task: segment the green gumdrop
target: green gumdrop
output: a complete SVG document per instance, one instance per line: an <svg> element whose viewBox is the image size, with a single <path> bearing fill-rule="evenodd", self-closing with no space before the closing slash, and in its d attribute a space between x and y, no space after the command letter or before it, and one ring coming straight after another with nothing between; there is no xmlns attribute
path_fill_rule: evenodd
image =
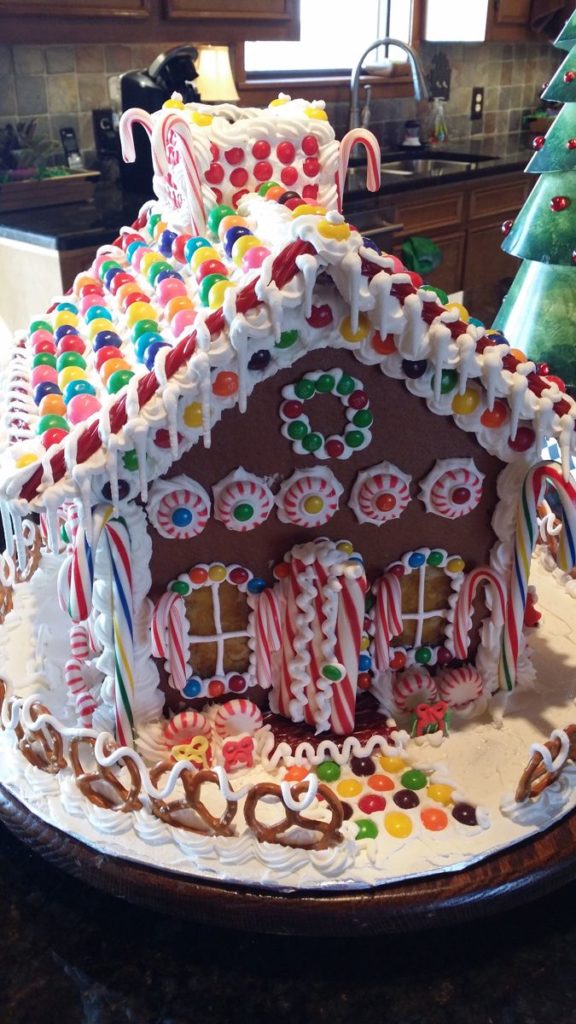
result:
<svg viewBox="0 0 576 1024"><path fill-rule="evenodd" d="M358 831L357 830L356 840L360 840L368 838L375 839L378 834L378 828L375 822L369 819L356 819L355 821Z"/></svg>
<svg viewBox="0 0 576 1024"><path fill-rule="evenodd" d="M424 789L428 783L428 779L425 773L417 769L410 769L402 774L400 781L402 786L407 789L414 790Z"/></svg>
<svg viewBox="0 0 576 1024"><path fill-rule="evenodd" d="M328 760L322 763L316 767L316 773L319 780L328 783L337 781L341 775L341 768L336 762Z"/></svg>
<svg viewBox="0 0 576 1024"><path fill-rule="evenodd" d="M285 349L290 347L298 341L299 333L297 329L290 330L281 332L280 340L276 343L276 347L280 349Z"/></svg>

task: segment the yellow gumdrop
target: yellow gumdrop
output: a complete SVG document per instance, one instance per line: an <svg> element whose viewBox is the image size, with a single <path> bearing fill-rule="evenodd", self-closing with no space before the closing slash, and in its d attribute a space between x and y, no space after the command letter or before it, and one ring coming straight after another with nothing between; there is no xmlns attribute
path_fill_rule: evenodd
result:
<svg viewBox="0 0 576 1024"><path fill-rule="evenodd" d="M319 215L324 216L326 213L326 208L322 206L318 206L306 203L302 203L292 211L292 217L294 218L305 215Z"/></svg>
<svg viewBox="0 0 576 1024"><path fill-rule="evenodd" d="M282 106L290 102L290 97L286 96L280 96L269 102L269 107L275 107Z"/></svg>
<svg viewBox="0 0 576 1024"><path fill-rule="evenodd" d="M193 428L197 428L202 426L203 422L202 405L198 402L193 402L184 408L183 413L183 420L186 426Z"/></svg>
<svg viewBox="0 0 576 1024"><path fill-rule="evenodd" d="M451 302L445 305L445 310L457 310L460 320L466 323L469 321L469 313L467 309L461 304L456 302Z"/></svg>
<svg viewBox="0 0 576 1024"><path fill-rule="evenodd" d="M361 651L364 651L368 649L370 645L370 640L369 636L364 636L361 641L360 647Z"/></svg>
<svg viewBox="0 0 576 1024"><path fill-rule="evenodd" d="M465 564L464 560L458 557L454 557L447 561L446 566L446 570L450 573L458 573L462 572L465 568Z"/></svg>
<svg viewBox="0 0 576 1024"><path fill-rule="evenodd" d="M196 111L193 111L191 117L192 123L193 123L199 126L207 126L211 124L213 119L212 115L207 114Z"/></svg>
<svg viewBox="0 0 576 1024"><path fill-rule="evenodd" d="M212 246L202 246L194 251L190 264L193 271L197 270L201 264L207 260L220 259L218 252Z"/></svg>
<svg viewBox="0 0 576 1024"><path fill-rule="evenodd" d="M17 468L23 468L34 463L38 461L38 456L33 453L25 453L17 458L15 464Z"/></svg>
<svg viewBox="0 0 576 1024"><path fill-rule="evenodd" d="M58 376L58 386L62 392L67 385L67 384L74 380L83 380L87 379L87 374L85 370L76 366L70 366L63 369Z"/></svg>
<svg viewBox="0 0 576 1024"><path fill-rule="evenodd" d="M448 806L452 801L453 787L446 784L435 783L437 784L432 784L427 787L427 796L432 800L445 806Z"/></svg>
<svg viewBox="0 0 576 1024"><path fill-rule="evenodd" d="M158 317L154 308L151 304L142 301L138 301L131 304L128 309L126 316L127 324L131 327L141 320L150 320L157 321Z"/></svg>
<svg viewBox="0 0 576 1024"><path fill-rule="evenodd" d="M103 318L94 318L87 326L87 333L92 341L100 331L109 331L114 330L113 326L110 320Z"/></svg>
<svg viewBox="0 0 576 1024"><path fill-rule="evenodd" d="M320 496L310 495L303 503L304 511L310 515L314 515L320 513L324 506L324 502Z"/></svg>
<svg viewBox="0 0 576 1024"><path fill-rule="evenodd" d="M223 581L226 577L226 569L224 565L218 564L214 564L209 568L208 573L210 580L217 582Z"/></svg>
<svg viewBox="0 0 576 1024"><path fill-rule="evenodd" d="M171 98L163 102L163 108L168 109L184 109L184 104L182 100L177 98Z"/></svg>
<svg viewBox="0 0 576 1024"><path fill-rule="evenodd" d="M338 551L340 551L348 555L352 555L354 550L352 543L348 541L340 541L336 546Z"/></svg>
<svg viewBox="0 0 576 1024"><path fill-rule="evenodd" d="M54 328L65 325L76 326L78 323L78 316L70 310L60 310L62 311L57 311L54 317Z"/></svg>
<svg viewBox="0 0 576 1024"><path fill-rule="evenodd" d="M452 402L452 410L455 414L464 415L468 415L475 411L480 401L480 395L476 389L471 387L466 389L462 395L456 395Z"/></svg>
<svg viewBox="0 0 576 1024"><path fill-rule="evenodd" d="M163 260L163 257L157 252L146 252L142 258L140 264L140 270L142 274L147 274L152 265Z"/></svg>
<svg viewBox="0 0 576 1024"><path fill-rule="evenodd" d="M353 331L349 315L344 317L340 325L340 333L345 340L352 344L361 342L368 334L371 329L370 321L365 314L360 314L357 330Z"/></svg>
<svg viewBox="0 0 576 1024"><path fill-rule="evenodd" d="M324 238L333 239L337 241L343 241L349 238L351 232L349 226L346 222L336 223L332 223L327 220L321 220L317 226L318 233Z"/></svg>
<svg viewBox="0 0 576 1024"><path fill-rule="evenodd" d="M262 246L262 242L253 235L244 235L239 237L233 245L231 253L233 261L240 267L245 254L249 249Z"/></svg>
<svg viewBox="0 0 576 1024"><path fill-rule="evenodd" d="M227 289L234 287L233 283L228 280L219 280L211 287L208 296L208 306L212 309L218 309L223 305L224 299L224 295Z"/></svg>
<svg viewBox="0 0 576 1024"><path fill-rule="evenodd" d="M157 240L164 231L168 228L168 224L164 221L160 221L155 224L153 231L153 237ZM162 259L161 255L159 258Z"/></svg>
<svg viewBox="0 0 576 1024"><path fill-rule="evenodd" d="M392 773L399 773L405 770L406 766L406 762L401 758L394 756L386 756L384 755L379 758L380 765L384 771Z"/></svg>
<svg viewBox="0 0 576 1024"><path fill-rule="evenodd" d="M363 786L357 779L349 778L351 779L344 779L337 784L336 789L338 795L345 798L358 796L362 792Z"/></svg>
<svg viewBox="0 0 576 1024"><path fill-rule="evenodd" d="M319 120L327 121L328 119L326 112L320 108L308 107L310 108L306 108L305 113L311 118Z"/></svg>
<svg viewBox="0 0 576 1024"><path fill-rule="evenodd" d="M412 833L412 823L408 815L402 812L391 811L384 816L384 826L387 832L395 838L406 838Z"/></svg>

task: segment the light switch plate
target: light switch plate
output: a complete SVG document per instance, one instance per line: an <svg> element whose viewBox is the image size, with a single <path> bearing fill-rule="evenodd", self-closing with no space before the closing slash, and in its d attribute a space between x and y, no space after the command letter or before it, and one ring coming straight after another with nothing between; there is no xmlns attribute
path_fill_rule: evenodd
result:
<svg viewBox="0 0 576 1024"><path fill-rule="evenodd" d="M470 120L479 120L483 117L484 101L484 87L473 87L472 90Z"/></svg>

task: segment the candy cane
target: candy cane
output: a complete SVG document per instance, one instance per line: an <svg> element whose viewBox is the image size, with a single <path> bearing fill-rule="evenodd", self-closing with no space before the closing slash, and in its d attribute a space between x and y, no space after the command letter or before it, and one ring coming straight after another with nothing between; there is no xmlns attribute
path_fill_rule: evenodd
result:
<svg viewBox="0 0 576 1024"><path fill-rule="evenodd" d="M70 647L73 658L79 661L84 661L88 659L90 652L88 629L84 624L79 623L72 626L70 633Z"/></svg>
<svg viewBox="0 0 576 1024"><path fill-rule="evenodd" d="M366 150L367 158L366 186L368 190L374 192L379 190L381 181L381 155L379 143L373 133L363 128L356 128L348 132L340 142L338 165L336 180L338 192L338 208L341 213L346 178L351 152L355 145L362 144Z"/></svg>
<svg viewBox="0 0 576 1024"><path fill-rule="evenodd" d="M134 144L133 127L137 124L144 128L150 140L153 132L153 120L150 113L140 108L133 108L123 113L120 120L119 127L119 131L123 160L128 163L133 163L136 159L136 153ZM153 149L152 156L155 167L155 173L163 173L163 169L158 162L157 157Z"/></svg>
<svg viewBox="0 0 576 1024"><path fill-rule="evenodd" d="M366 577L363 573L357 577L346 575L340 577L342 588L339 598L336 633L335 656L340 665L344 666L345 671L341 678L333 683L331 695L331 728L339 735L349 734L354 728L359 660L365 605Z"/></svg>
<svg viewBox="0 0 576 1024"><path fill-rule="evenodd" d="M260 594L257 600L255 634L256 679L259 686L266 689L272 688L274 682L272 672L272 653L280 649L282 642L282 631L280 621L280 602L276 593L271 589L267 589Z"/></svg>
<svg viewBox="0 0 576 1024"><path fill-rule="evenodd" d="M64 670L65 683L73 697L75 708L84 726L90 728L92 724L92 718L93 714L96 709L96 705L91 694L85 685L80 662L77 658L71 658L66 662Z"/></svg>
<svg viewBox="0 0 576 1024"><path fill-rule="evenodd" d="M493 604L491 612L491 618L494 625L498 628L504 623L506 598L502 582L498 575L488 568L483 567L472 571L466 577L459 592L455 610L454 629L454 654L457 659L465 660L468 654L468 636L472 625L473 603L479 586L483 583L490 584Z"/></svg>
<svg viewBox="0 0 576 1024"><path fill-rule="evenodd" d="M69 613L71 580L73 555L69 555L63 562L59 570L57 580L57 598L59 606L62 611Z"/></svg>
<svg viewBox="0 0 576 1024"><path fill-rule="evenodd" d="M560 569L568 573L576 564L576 487L571 479L564 479L561 468L555 461L537 463L526 474L517 513L513 560L502 641L499 669L499 682L502 689L511 690L515 685L517 667L527 594L530 564L538 533L537 507L542 497L546 484L553 485L561 505L561 517L563 528L559 535L559 543L557 559Z"/></svg>
<svg viewBox="0 0 576 1024"><path fill-rule="evenodd" d="M400 579L394 573L388 573L381 578L376 585L375 634L375 656L374 663L377 670L384 671L390 667L390 646L392 638L401 634L403 630L401 611L402 596Z"/></svg>
<svg viewBox="0 0 576 1024"><path fill-rule="evenodd" d="M186 685L188 673L187 654L185 647L186 625L186 611L184 601L178 593L168 592L161 597L154 609L151 626L152 632L152 652L154 656L166 658L171 678L171 685L180 692Z"/></svg>
<svg viewBox="0 0 576 1024"><path fill-rule="evenodd" d="M170 112L155 128L152 141L153 151L158 145L158 133L160 133L160 145L165 155L169 138L171 132L175 133L181 141L180 154L184 166L190 216L193 230L199 235L203 233L206 227L206 214L202 192L202 180L193 146L194 139L188 122L180 115Z"/></svg>
<svg viewBox="0 0 576 1024"><path fill-rule="evenodd" d="M114 704L117 738L120 744L133 746L134 652L132 570L129 532L125 523L121 518L106 522L104 533L108 550L112 572L112 612L114 643Z"/></svg>

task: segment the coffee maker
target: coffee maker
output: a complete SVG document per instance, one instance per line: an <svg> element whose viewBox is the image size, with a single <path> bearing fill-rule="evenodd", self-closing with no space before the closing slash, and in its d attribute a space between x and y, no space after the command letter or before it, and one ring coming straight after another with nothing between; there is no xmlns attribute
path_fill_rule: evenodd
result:
<svg viewBox="0 0 576 1024"><path fill-rule="evenodd" d="M196 48L190 45L182 45L158 55L147 69L127 72L120 77L121 102L122 112L135 106L152 113L160 109L165 101L175 92L181 93L184 102L198 101L200 97L193 84L198 75L195 65L198 55ZM130 164L121 161L121 177L123 188L128 191L150 197L152 193L152 181L153 173L149 139L144 129L136 124L134 128L135 162Z"/></svg>

